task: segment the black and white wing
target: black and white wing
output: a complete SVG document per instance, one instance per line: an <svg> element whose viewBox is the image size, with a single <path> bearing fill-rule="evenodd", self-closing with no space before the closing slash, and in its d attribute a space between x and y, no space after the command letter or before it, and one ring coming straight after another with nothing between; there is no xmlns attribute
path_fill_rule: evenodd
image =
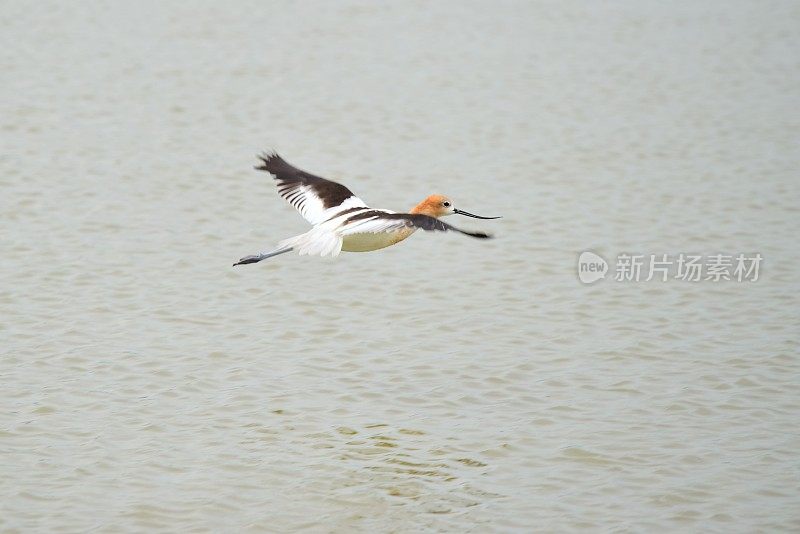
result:
<svg viewBox="0 0 800 534"><path fill-rule="evenodd" d="M398 213L389 212L382 210L365 210L353 214L344 221L337 232L343 236L364 233L377 233L401 231L408 229L421 229L427 231L455 231L472 237L485 239L492 236L482 232L473 232L462 230L446 223L437 218L422 214Z"/></svg>
<svg viewBox="0 0 800 534"><path fill-rule="evenodd" d="M367 208L366 204L346 187L340 184L306 172L289 164L276 153L272 152L259 156L262 162L256 169L265 171L273 175L277 183L277 189L280 196L286 200L300 212L303 217L313 225L319 224L346 211L355 208Z"/></svg>

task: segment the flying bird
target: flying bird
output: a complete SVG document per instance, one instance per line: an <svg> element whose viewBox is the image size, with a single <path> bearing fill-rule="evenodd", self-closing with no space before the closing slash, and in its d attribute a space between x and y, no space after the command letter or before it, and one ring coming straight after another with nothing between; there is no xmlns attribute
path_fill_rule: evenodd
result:
<svg viewBox="0 0 800 534"><path fill-rule="evenodd" d="M378 250L395 244L407 238L418 229L429 231L452 231L483 239L492 237L486 233L461 230L440 220L440 217L457 214L480 219L496 219L501 217L483 217L456 208L448 197L441 195L430 195L407 213L399 213L384 209L370 208L346 187L340 184L306 172L289 164L274 151L258 156L262 163L254 168L270 173L276 181L278 194L296 208L313 227L306 233L280 241L274 250L241 258L234 266L259 262L265 259L295 250L301 255L339 256L340 251L363 252Z"/></svg>

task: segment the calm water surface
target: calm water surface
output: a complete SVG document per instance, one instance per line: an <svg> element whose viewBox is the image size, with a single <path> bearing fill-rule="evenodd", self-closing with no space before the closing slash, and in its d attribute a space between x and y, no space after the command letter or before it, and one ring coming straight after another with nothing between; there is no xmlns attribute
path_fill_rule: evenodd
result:
<svg viewBox="0 0 800 534"><path fill-rule="evenodd" d="M268 5L261 2L119 4L3 3L0 99L0 236L0 530L7 532L335 532L798 531L800 527L799 193L800 9L796 2L574 3L313 3ZM370 204L402 211L433 192L451 195L463 209L504 219L447 221L497 234L489 243L455 235L417 235L395 247L373 254L344 254L335 261L289 256L233 270L231 262L305 230L305 222L277 197L268 178L252 170L257 152L271 146L306 170L342 180ZM613 259L618 253L761 253L764 260L758 282L604 282L584 287L575 276L577 254L588 248Z"/></svg>

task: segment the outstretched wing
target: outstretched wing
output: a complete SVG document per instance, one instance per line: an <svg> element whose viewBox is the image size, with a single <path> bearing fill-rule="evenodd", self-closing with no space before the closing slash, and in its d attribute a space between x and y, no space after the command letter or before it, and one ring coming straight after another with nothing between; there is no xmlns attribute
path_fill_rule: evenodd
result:
<svg viewBox="0 0 800 534"><path fill-rule="evenodd" d="M338 183L308 173L289 164L276 153L272 152L259 156L262 162L256 169L265 171L273 175L276 181L279 195L286 200L300 212L303 217L313 225L323 222L349 209L363 207L367 207L365 203L344 186Z"/></svg>
<svg viewBox="0 0 800 534"><path fill-rule="evenodd" d="M394 213L381 210L369 210L356 213L346 219L338 231L342 236L363 233L376 233L400 231L406 229L420 229L428 231L453 231L477 238L490 238L491 235L481 232L472 232L459 229L436 218L421 214L399 213Z"/></svg>

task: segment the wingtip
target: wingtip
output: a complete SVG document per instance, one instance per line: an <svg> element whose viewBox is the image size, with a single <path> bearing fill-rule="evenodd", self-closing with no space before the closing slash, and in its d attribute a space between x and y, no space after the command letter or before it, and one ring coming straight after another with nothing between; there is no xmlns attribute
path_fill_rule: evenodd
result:
<svg viewBox="0 0 800 534"><path fill-rule="evenodd" d="M257 155L256 157L261 160L262 164L254 166L254 169L259 170L265 171L269 172L269 165L275 162L275 160L280 160L282 159L279 155L276 150L272 149L268 149L263 152Z"/></svg>
<svg viewBox="0 0 800 534"><path fill-rule="evenodd" d="M479 232L463 232L470 236L475 238L484 239L491 239L495 236L493 234L477 231Z"/></svg>
<svg viewBox="0 0 800 534"><path fill-rule="evenodd" d="M275 149L267 149L256 156L259 158L267 161L269 160L278 157L280 157Z"/></svg>

